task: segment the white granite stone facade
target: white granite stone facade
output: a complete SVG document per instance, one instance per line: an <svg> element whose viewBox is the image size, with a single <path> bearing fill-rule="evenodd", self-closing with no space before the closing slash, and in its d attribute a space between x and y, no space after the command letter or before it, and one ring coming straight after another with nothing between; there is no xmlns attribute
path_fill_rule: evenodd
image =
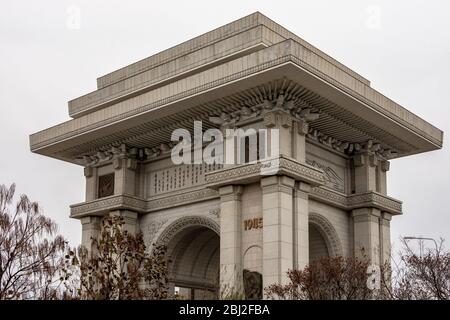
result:
<svg viewBox="0 0 450 320"><path fill-rule="evenodd" d="M332 255L360 256L362 251L373 263L380 264L390 259L390 224L392 217L402 213L401 202L387 195L388 162L396 158L442 148L442 131L407 110L370 87L369 81L261 14L255 13L196 38L99 78L97 90L69 102L70 120L29 136L32 151L83 166L86 179L86 201L71 206L71 218L80 219L83 227L82 243L89 247L91 238L99 235L101 217L110 214L125 216L127 231L142 232L148 249L157 242L167 245L170 258L170 285L188 298L216 298L231 293L243 293L243 269L260 273L264 287L274 283L286 283L288 269L305 267L312 260ZM170 139L173 129L182 128L193 131L193 121L202 121L204 129L277 129L280 136L269 136L269 142L275 141L279 145L278 168L270 174L261 174L265 160L231 165L188 164L174 165L169 153L174 144Z"/></svg>

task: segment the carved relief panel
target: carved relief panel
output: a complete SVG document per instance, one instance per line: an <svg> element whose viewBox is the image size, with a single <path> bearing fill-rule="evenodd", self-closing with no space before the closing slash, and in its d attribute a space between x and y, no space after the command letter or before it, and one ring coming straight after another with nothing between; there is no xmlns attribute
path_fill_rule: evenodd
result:
<svg viewBox="0 0 450 320"><path fill-rule="evenodd" d="M306 163L316 168L320 169L324 171L325 186L340 192L346 193L348 189L347 185L348 181L347 176L347 161L346 159L314 145L307 144Z"/></svg>
<svg viewBox="0 0 450 320"><path fill-rule="evenodd" d="M101 198L113 195L114 193L114 182L115 178L114 173L109 173L111 174L102 175L98 177L98 183L97 198Z"/></svg>

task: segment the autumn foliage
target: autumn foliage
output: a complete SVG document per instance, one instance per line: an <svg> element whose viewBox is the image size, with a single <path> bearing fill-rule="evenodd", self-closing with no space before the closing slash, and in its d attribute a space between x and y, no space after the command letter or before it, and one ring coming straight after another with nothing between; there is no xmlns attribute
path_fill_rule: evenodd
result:
<svg viewBox="0 0 450 320"><path fill-rule="evenodd" d="M302 270L288 270L288 277L289 281L286 285L274 284L265 289L266 295L270 298L278 299L323 300L342 300L367 299L371 297L372 292L367 285L368 276L367 272L369 265L368 261L354 258L337 256L330 258L322 258L313 262Z"/></svg>

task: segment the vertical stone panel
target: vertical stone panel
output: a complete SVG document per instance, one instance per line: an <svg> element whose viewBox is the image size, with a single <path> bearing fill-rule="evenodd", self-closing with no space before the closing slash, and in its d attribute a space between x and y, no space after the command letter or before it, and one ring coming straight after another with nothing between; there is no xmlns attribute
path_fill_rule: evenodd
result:
<svg viewBox="0 0 450 320"><path fill-rule="evenodd" d="M286 272L293 267L293 191L295 180L285 176L270 176L261 180L261 184L263 191L262 207L263 211L263 288L275 283L285 283L288 281Z"/></svg>
<svg viewBox="0 0 450 320"><path fill-rule="evenodd" d="M81 244L89 250L91 249L92 241L92 239L96 238L100 235L101 229L101 218L96 216L87 216L89 217L84 217L80 219L82 226L82 239Z"/></svg>
<svg viewBox="0 0 450 320"><path fill-rule="evenodd" d="M93 167L86 167L84 168L84 172L86 187L85 200L86 202L94 200L96 198L97 188L97 168Z"/></svg>
<svg viewBox="0 0 450 320"><path fill-rule="evenodd" d="M304 268L309 262L309 224L308 220L309 212L309 198L308 193L310 192L311 188L309 184L298 182L295 189L294 207L294 267L299 270Z"/></svg>
<svg viewBox="0 0 450 320"><path fill-rule="evenodd" d="M134 235L139 231L138 218L138 213L127 210L115 210L117 211L112 211L110 212L110 216L118 216L123 217L124 221L124 225L122 226L123 230L128 232L129 234Z"/></svg>
<svg viewBox="0 0 450 320"><path fill-rule="evenodd" d="M391 254L391 250L390 227L390 223L392 216L391 214L384 212L383 212L380 219L380 241L381 251L380 249L381 257L381 264L389 263L390 262Z"/></svg>
<svg viewBox="0 0 450 320"><path fill-rule="evenodd" d="M226 186L219 189L219 193L221 198L220 203L220 208L221 212L220 217L220 274L221 296L234 293L241 293L243 289L242 278L242 244L241 227L242 221L241 202L242 186Z"/></svg>
<svg viewBox="0 0 450 320"><path fill-rule="evenodd" d="M355 256L360 258L364 256L368 258L373 264L379 265L380 261L380 229L379 227L380 211L374 208L362 208L353 210L352 214L354 222L354 244Z"/></svg>
<svg viewBox="0 0 450 320"><path fill-rule="evenodd" d="M114 160L115 177L114 194L122 194L135 195L136 191L136 180L135 182L136 176L135 171L137 167L137 162L135 159L127 158L119 158Z"/></svg>
<svg viewBox="0 0 450 320"><path fill-rule="evenodd" d="M373 155L363 154L356 154L353 159L354 167L355 193L361 193L369 191L376 191L376 177L377 173L375 160Z"/></svg>

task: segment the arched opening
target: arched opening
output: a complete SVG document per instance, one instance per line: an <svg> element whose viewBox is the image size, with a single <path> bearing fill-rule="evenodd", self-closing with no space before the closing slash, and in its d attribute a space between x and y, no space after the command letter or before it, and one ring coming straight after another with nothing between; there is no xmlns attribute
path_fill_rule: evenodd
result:
<svg viewBox="0 0 450 320"><path fill-rule="evenodd" d="M317 226L309 222L309 261L312 262L325 257L329 257L330 255L326 240L319 230Z"/></svg>
<svg viewBox="0 0 450 320"><path fill-rule="evenodd" d="M338 235L334 227L328 219L321 215L316 213L309 213L309 261L312 262L325 257L325 258L329 257L338 256L343 254L341 243Z"/></svg>
<svg viewBox="0 0 450 320"><path fill-rule="evenodd" d="M186 299L218 299L220 259L220 241L217 232L205 226L199 225L192 225L184 228L175 234L167 243L167 249L169 260L169 280L176 292Z"/></svg>

